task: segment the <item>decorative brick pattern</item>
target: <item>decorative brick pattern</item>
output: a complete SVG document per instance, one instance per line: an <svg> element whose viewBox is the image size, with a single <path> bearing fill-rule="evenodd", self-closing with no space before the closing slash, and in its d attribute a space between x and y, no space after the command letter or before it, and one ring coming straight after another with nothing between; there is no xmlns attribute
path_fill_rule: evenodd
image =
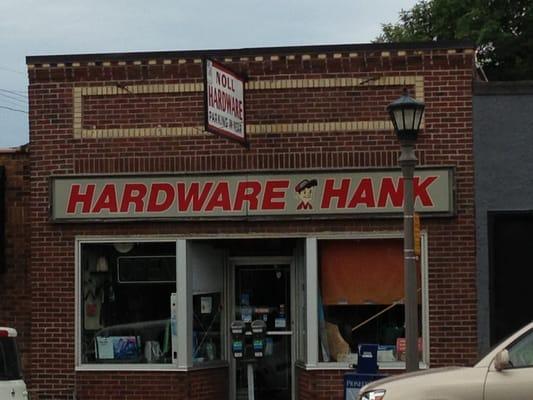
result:
<svg viewBox="0 0 533 400"><path fill-rule="evenodd" d="M201 105L203 89L203 83L185 83L183 84L164 84L120 86L104 86L74 87L73 92L73 127L75 138L105 138L189 136L205 134L203 126L199 125L173 127L163 126L97 129L95 124L93 129L84 128L82 123L83 119L83 98L91 96L136 96L146 94L161 94L200 93L197 103ZM415 97L423 102L424 96L423 76L393 76L362 78L350 77L332 78L281 79L250 81L245 84L246 90L286 90L309 89L314 90L328 88L347 88L353 91L361 87L384 86L390 87L399 86L404 87L413 86ZM358 130L391 130L391 124L388 120L370 120L310 123L274 124L247 124L247 134L268 133L280 133L297 132L302 133L325 132L338 132ZM379 98L382 102L381 109L392 100L381 94ZM345 106L354 108L354 114L358 112L352 104L353 100ZM201 114L202 110L197 104L197 115ZM272 56L270 60L277 61L280 57ZM368 93L363 93L361 97L369 98ZM301 104L300 100L296 98L294 103ZM293 111L298 115L298 109ZM154 110L155 115L160 114ZM181 99L177 98L178 104ZM343 95L339 93L338 98Z"/></svg>

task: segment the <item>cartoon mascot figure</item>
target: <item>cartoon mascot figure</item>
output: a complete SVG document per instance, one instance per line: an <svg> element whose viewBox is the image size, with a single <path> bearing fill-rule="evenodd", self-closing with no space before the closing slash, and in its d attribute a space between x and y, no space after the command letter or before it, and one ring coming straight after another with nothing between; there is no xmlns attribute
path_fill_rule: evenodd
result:
<svg viewBox="0 0 533 400"><path fill-rule="evenodd" d="M316 179L307 180L309 179L304 179L295 186L295 190L297 198L299 199L299 203L296 210L307 210L312 209L312 203L311 203L313 195L313 188L319 184Z"/></svg>

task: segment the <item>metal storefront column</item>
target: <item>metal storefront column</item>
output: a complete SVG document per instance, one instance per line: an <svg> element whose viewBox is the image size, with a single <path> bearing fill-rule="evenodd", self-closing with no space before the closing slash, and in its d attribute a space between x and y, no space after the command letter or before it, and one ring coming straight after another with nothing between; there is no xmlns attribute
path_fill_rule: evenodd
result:
<svg viewBox="0 0 533 400"><path fill-rule="evenodd" d="M187 368L192 366L192 296L189 294L192 289L192 272L187 264L187 244L186 240L177 240L176 245L176 252L177 272L176 276L177 304L177 321L176 325L177 337L177 349L172 350L177 352L177 368Z"/></svg>
<svg viewBox="0 0 533 400"><path fill-rule="evenodd" d="M311 366L316 366L318 361L318 312L317 293L318 288L317 284L318 278L317 266L318 268L317 253L317 238L306 238L306 298L307 305L306 309L307 327L307 333L306 352L307 356L306 365Z"/></svg>

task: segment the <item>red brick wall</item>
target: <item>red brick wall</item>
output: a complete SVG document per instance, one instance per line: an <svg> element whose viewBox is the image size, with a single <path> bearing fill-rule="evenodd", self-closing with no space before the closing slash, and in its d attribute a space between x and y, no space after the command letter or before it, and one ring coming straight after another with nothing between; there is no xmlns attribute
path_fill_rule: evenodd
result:
<svg viewBox="0 0 533 400"><path fill-rule="evenodd" d="M297 396L299 400L319 400L342 399L344 398L343 381L344 373L349 372L345 370L323 370L307 371L297 367Z"/></svg>
<svg viewBox="0 0 533 400"><path fill-rule="evenodd" d="M156 137L91 137L101 129L152 128L152 132L167 128L202 125L202 93L177 94L133 93L133 86L202 82L201 64L197 53L146 54L63 58L30 58L29 63L30 90L31 194L32 385L35 390L45 393L64 388L75 388L82 399L103 398L129 390L126 381L135 377L141 382L152 375L151 382L179 386L176 375L138 373L118 374L120 384L113 383L98 373L74 373L74 328L75 308L74 277L74 239L76 235L117 234L203 234L401 230L401 220L340 219L330 221L274 222L243 221L239 222L55 224L49 221L49 177L57 174L175 172L208 172L228 170L270 170L274 169L396 167L399 147L391 131L372 127L373 121L388 120L384 106L401 94L402 84L372 85L373 81L382 77L418 77L423 84L426 107L425 128L417 145L417 152L421 165L450 165L456 168L457 215L450 218L423 219L422 226L429 236L429 281L431 365L464 364L476 358L476 310L471 88L473 73L473 54L471 49L422 48L405 50L392 46L384 50L374 46L331 47L327 48L290 49L216 52L210 55L248 78L251 83L258 81L361 78L357 86L301 89L249 90L246 96L248 123L257 125L320 121L326 122L369 121L367 125L351 131L341 130L278 132L249 135L250 149L209 134L195 133L182 136ZM341 372L309 372L299 373L300 398L342 398L339 390ZM80 123L83 137L75 137L74 88L100 87L123 88L128 92L113 96L95 94L83 96ZM185 398L219 398L193 385ZM194 372L184 377L193 380L210 372ZM407 84L414 96L415 84ZM90 390L98 385L99 395ZM146 398L161 398L147 393Z"/></svg>
<svg viewBox="0 0 533 400"><path fill-rule="evenodd" d="M29 182L30 178L28 153L22 148L15 152L0 152L0 163L5 169L5 226L4 230L5 240L5 270L0 272L0 326L7 326L17 328L19 349L23 356L23 366L25 371L29 370L28 353L31 318L30 311L30 289L28 277L29 247L30 229L28 216L29 208Z"/></svg>
<svg viewBox="0 0 533 400"><path fill-rule="evenodd" d="M151 398L160 400L203 399L218 399L223 400L227 399L228 389L228 368L200 370L188 373L171 371L167 372L113 372L109 371L89 372L79 372L76 377L76 383L64 384L57 384L53 387L41 389L30 388L32 399L37 400L53 399L58 400L86 399L113 400L142 400Z"/></svg>
<svg viewBox="0 0 533 400"><path fill-rule="evenodd" d="M80 373L77 378L76 394L78 399L94 398L101 400L117 400L126 399L131 400L158 399L162 400L193 399L226 399L228 391L228 371L226 367L222 369L215 369L201 370L187 373L179 372L145 372L141 374L133 372L90 372Z"/></svg>

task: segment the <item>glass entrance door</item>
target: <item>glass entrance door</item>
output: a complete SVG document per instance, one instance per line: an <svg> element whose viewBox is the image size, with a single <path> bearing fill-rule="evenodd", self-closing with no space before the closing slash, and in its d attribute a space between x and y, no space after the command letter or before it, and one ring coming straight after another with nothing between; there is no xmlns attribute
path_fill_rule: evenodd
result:
<svg viewBox="0 0 533 400"><path fill-rule="evenodd" d="M290 263L283 264L235 264L234 287L234 308L232 319L248 322L259 319L265 321L267 326L266 344L263 358L257 360L254 364L254 386L255 400L291 400L291 394L292 371L291 290ZM237 400L248 399L248 387L247 366L245 362L237 360L235 364L235 392Z"/></svg>

